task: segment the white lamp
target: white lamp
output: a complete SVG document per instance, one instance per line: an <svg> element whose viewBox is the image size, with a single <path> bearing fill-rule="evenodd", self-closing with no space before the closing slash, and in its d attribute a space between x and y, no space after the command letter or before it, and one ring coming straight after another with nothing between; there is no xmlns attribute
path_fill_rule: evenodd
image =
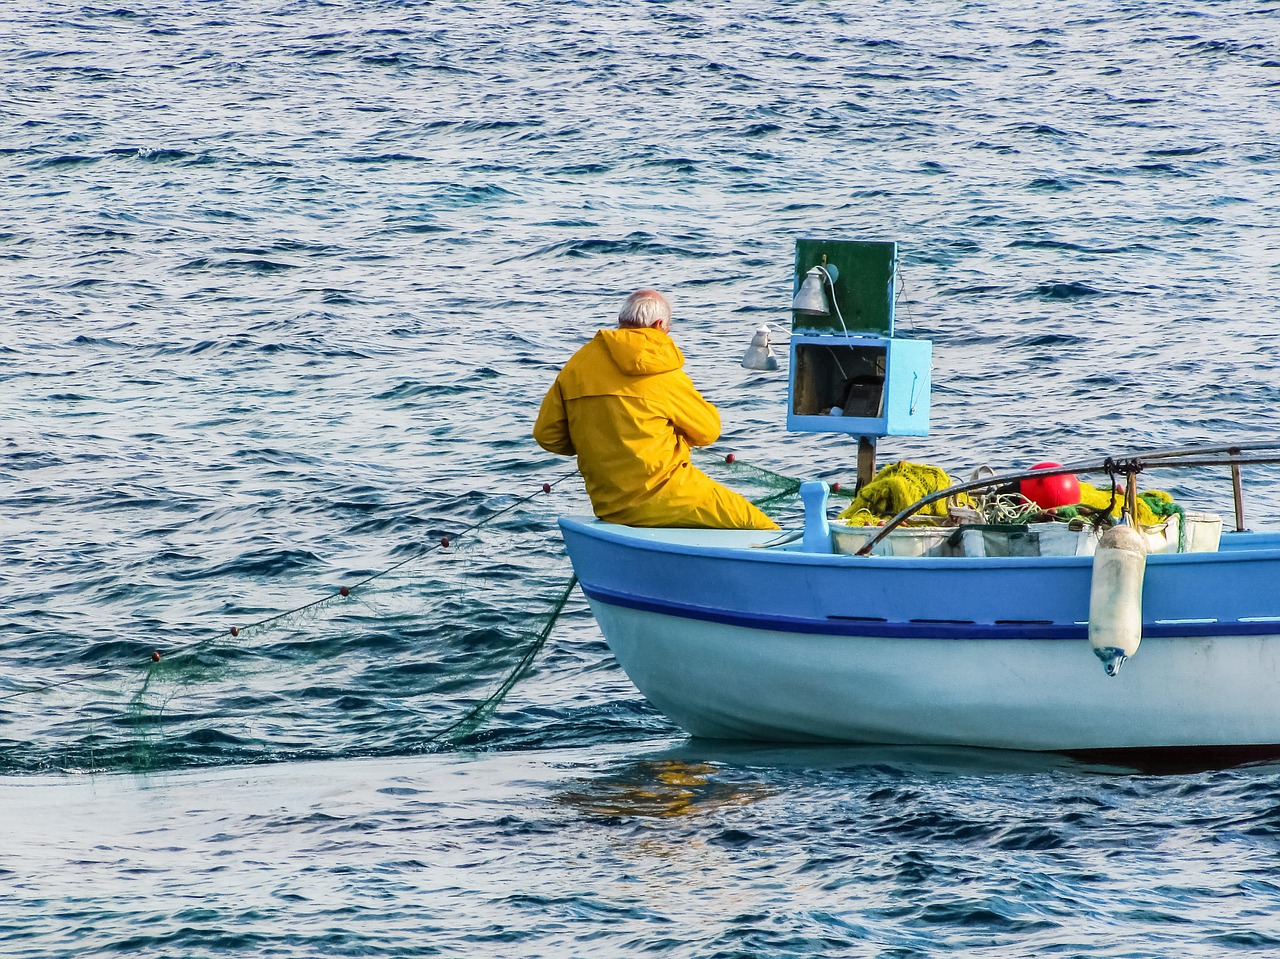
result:
<svg viewBox="0 0 1280 959"><path fill-rule="evenodd" d="M778 369L778 362L772 353L770 343L770 330L767 325L763 325L755 331L752 340L742 360L742 367L749 370L766 371L774 371Z"/></svg>
<svg viewBox="0 0 1280 959"><path fill-rule="evenodd" d="M793 300L792 310L796 313L809 316L825 316L830 314L831 310L824 286L824 280L832 292L832 300L834 300L834 284L838 277L838 269L833 265L816 265L809 270Z"/></svg>

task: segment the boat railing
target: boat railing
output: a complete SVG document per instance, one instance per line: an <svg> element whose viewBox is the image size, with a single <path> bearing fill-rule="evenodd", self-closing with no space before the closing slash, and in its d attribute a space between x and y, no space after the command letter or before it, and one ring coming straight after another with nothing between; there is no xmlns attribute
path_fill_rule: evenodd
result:
<svg viewBox="0 0 1280 959"><path fill-rule="evenodd" d="M1280 442L1267 442L1188 447L1132 452L1058 466L992 475L957 484L924 496L892 517L855 554L868 557L876 545L924 507L956 495L1003 487L1026 479L1071 474L1109 474L1114 491L1118 477L1125 477L1126 507L1130 516L1136 515L1137 475L1147 470L1156 469L1230 466L1231 470L1235 512L1236 530L1245 530L1241 466L1280 464Z"/></svg>

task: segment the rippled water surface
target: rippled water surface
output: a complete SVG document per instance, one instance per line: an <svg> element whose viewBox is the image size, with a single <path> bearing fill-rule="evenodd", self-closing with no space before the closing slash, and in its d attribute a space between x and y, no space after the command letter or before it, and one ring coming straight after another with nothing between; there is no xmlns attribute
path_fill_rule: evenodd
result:
<svg viewBox="0 0 1280 959"><path fill-rule="evenodd" d="M613 661L572 582L553 519L585 505L570 462L541 453L528 438L537 404L560 363L640 285L668 291L691 376L722 411L726 434L703 463L749 493L767 490L774 474L848 479L854 463L848 440L784 432L785 373L750 374L737 365L756 325L786 326L796 237L897 239L903 257L898 332L934 341L932 435L881 441L881 456L938 464L955 474L1131 448L1280 437L1280 82L1279 3L830 3L163 2L89 5L11 0L0 15L5 82L0 120L0 493L5 501L0 613L0 945L5 956L597 956L1216 956L1280 950L1280 766L1120 769L1056 758L949 750L763 748L688 741L641 699ZM1250 525L1280 525L1280 471L1259 468L1245 475ZM1230 484L1210 470L1168 484L1188 507L1230 513Z"/></svg>

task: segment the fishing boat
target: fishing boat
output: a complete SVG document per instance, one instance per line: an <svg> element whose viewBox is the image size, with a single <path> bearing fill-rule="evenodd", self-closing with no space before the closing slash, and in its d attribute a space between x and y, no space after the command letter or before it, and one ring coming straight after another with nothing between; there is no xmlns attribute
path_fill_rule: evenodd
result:
<svg viewBox="0 0 1280 959"><path fill-rule="evenodd" d="M623 527L582 515L561 517L560 526L570 559L602 633L630 680L655 707L692 736L751 741L963 746L1079 753L1124 750L1239 750L1280 754L1280 532L1248 532L1243 519L1242 469L1280 462L1280 443L1237 443L1183 449L1117 452L1097 459L980 477L932 491L877 526L845 526L831 517L826 483L803 485L804 524L783 532ZM876 437L921 434L927 427L929 350L894 339L891 321L897 245L802 240L797 246L788 428L847 432L859 438L859 486L874 478ZM1048 476L1106 476L1125 504L1113 526L1055 520L998 526L965 515L914 526L928 508ZM1235 529L1223 532L1221 516L1183 512L1157 530L1139 526L1135 499L1140 475L1216 466L1230 472L1235 496ZM867 296L889 310L889 323L867 330ZM835 274L852 275L863 286L841 298ZM812 296L814 273L826 301ZM833 326L814 320L834 311Z"/></svg>

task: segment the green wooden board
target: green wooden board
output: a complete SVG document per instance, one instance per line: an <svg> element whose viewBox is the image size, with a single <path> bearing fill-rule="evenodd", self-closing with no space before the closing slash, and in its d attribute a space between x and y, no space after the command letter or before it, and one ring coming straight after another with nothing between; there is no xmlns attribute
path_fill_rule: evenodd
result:
<svg viewBox="0 0 1280 959"><path fill-rule="evenodd" d="M873 242L834 240L798 239L796 245L794 295L811 267L824 264L833 265L839 270L834 289L839 313L834 309L826 316L793 315L793 331L800 333L868 334L891 337L893 333L894 278L897 260L897 244L893 242Z"/></svg>

